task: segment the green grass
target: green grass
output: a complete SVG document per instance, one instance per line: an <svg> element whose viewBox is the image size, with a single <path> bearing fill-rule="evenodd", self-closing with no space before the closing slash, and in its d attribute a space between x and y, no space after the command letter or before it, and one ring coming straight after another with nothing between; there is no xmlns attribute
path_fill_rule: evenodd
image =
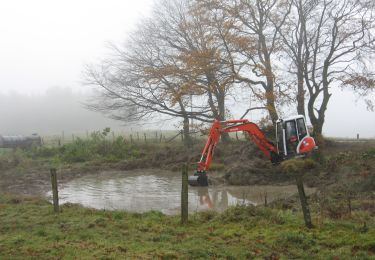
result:
<svg viewBox="0 0 375 260"><path fill-rule="evenodd" d="M375 221L371 217L364 228L362 214L353 214L350 218L338 220L325 219L313 219L317 224L315 229L309 230L305 229L300 215L289 211L281 211L273 209L238 206L230 209L221 214L205 212L190 216L190 223L184 227L180 224L178 216L166 216L155 211L143 214L133 214L124 212L87 209L77 205L66 205L62 207L62 212L59 216L52 213L52 207L48 202L37 199L11 197L2 195L0 199L0 259L125 259L139 258L148 259L248 259L278 256L282 259L296 258L301 259L347 259L356 257L360 259L370 259L375 253Z"/></svg>
<svg viewBox="0 0 375 260"><path fill-rule="evenodd" d="M140 157L137 147L127 142L124 138L120 136L112 140L108 140L106 137L110 130L101 132L99 131L92 133L89 139L76 138L72 143L65 144L59 147L44 146L40 147L35 147L25 153L29 158L36 159L40 159L42 158L65 163L79 163L91 161L116 162L122 160L129 160Z"/></svg>

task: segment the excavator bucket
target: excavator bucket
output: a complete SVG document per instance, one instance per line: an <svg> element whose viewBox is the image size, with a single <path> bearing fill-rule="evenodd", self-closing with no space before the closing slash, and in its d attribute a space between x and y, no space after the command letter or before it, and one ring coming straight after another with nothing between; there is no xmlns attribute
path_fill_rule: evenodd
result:
<svg viewBox="0 0 375 260"><path fill-rule="evenodd" d="M193 176L189 176L188 181L189 185L192 186L208 186L208 178L205 172L196 172Z"/></svg>

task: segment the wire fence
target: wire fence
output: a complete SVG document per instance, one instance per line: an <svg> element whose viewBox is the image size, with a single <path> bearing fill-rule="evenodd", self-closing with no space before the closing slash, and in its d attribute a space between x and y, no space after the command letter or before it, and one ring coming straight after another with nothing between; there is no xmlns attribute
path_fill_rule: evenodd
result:
<svg viewBox="0 0 375 260"><path fill-rule="evenodd" d="M109 141L114 141L118 138L121 137L125 142L137 144L146 143L151 143L155 144L160 143L184 143L184 136L183 131L177 130L147 130L145 131L130 132L122 131L111 131L105 134L105 139ZM90 131L75 133L67 133L62 130L61 134L49 135L42 135L42 145L54 147L59 146L66 144L72 143L79 139L84 140L88 140L92 139L94 134L101 133L101 131ZM193 143L198 143L207 140L207 134L203 131L194 131L189 133L191 139ZM246 140L245 135L241 133L230 133L231 139L241 141Z"/></svg>

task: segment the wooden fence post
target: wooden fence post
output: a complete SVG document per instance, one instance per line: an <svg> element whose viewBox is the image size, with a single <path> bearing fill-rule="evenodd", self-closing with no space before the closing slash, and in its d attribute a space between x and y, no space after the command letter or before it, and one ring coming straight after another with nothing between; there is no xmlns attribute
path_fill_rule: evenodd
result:
<svg viewBox="0 0 375 260"><path fill-rule="evenodd" d="M301 205L304 217L306 227L309 228L313 228L310 211L308 204L307 199L305 192L301 173L295 173L295 175L298 191L301 203Z"/></svg>
<svg viewBox="0 0 375 260"><path fill-rule="evenodd" d="M188 165L186 164L184 164L182 170L182 181L181 200L181 223L183 224L187 224L188 220Z"/></svg>
<svg viewBox="0 0 375 260"><path fill-rule="evenodd" d="M144 140L146 144L147 142L147 137L145 132L144 134Z"/></svg>
<svg viewBox="0 0 375 260"><path fill-rule="evenodd" d="M51 168L50 170L51 178L52 187L53 199L54 212L57 213L59 213L59 202L58 193L57 176L56 170L55 168Z"/></svg>
<svg viewBox="0 0 375 260"><path fill-rule="evenodd" d="M267 194L267 190L264 195L264 206L267 207L268 205Z"/></svg>

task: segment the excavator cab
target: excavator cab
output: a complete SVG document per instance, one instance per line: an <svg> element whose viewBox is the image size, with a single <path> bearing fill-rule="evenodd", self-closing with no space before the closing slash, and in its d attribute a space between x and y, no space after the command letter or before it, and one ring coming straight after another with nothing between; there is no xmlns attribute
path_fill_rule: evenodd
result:
<svg viewBox="0 0 375 260"><path fill-rule="evenodd" d="M219 141L221 133L239 132L240 131L248 133L250 140L252 140L271 162L273 164L277 164L285 160L298 157L303 157L317 147L314 140L309 133L304 116L299 115L283 120L281 119L277 121L276 128L276 145L268 140L263 132L256 124L245 119L237 120L222 121L222 122L215 120L209 132L209 135L196 171L194 175L189 177L188 181L191 186L208 186L208 178L207 173L212 161L215 148Z"/></svg>
<svg viewBox="0 0 375 260"><path fill-rule="evenodd" d="M309 152L310 152L316 147L314 139L310 135L306 123L304 116L299 115L287 119L281 120L283 119L278 120L276 126L276 137L278 154L280 159L283 160L289 159L295 157L303 156Z"/></svg>

